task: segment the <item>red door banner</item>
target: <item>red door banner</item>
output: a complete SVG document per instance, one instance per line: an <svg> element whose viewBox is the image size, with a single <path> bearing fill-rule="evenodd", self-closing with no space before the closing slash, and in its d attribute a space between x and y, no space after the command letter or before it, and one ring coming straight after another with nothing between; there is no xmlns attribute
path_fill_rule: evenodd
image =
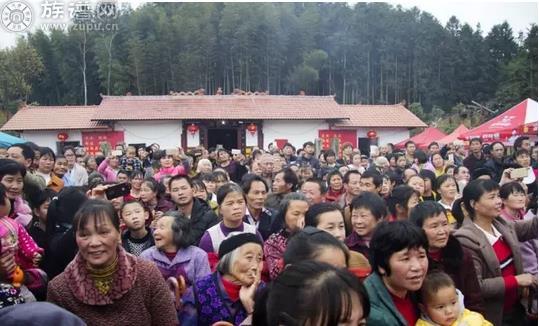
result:
<svg viewBox="0 0 539 326"><path fill-rule="evenodd" d="M339 141L339 153L336 153L340 156L338 157L342 156L342 147L343 143L348 142L352 144L353 148L357 148L357 139L356 134L357 136L356 130L319 130L319 138L321 139L321 143L322 149L326 149L330 148L332 139L336 137Z"/></svg>
<svg viewBox="0 0 539 326"><path fill-rule="evenodd" d="M101 151L101 143L108 142L113 149L118 143L124 142L124 132L120 131L105 131L103 132L82 132L83 145L85 148L87 153L94 155L97 152Z"/></svg>

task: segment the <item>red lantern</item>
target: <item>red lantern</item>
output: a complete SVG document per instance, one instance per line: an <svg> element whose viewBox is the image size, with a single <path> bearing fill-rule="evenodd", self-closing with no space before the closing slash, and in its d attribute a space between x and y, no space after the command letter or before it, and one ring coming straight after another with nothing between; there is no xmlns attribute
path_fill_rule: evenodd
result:
<svg viewBox="0 0 539 326"><path fill-rule="evenodd" d="M367 137L371 139L376 138L377 136L377 135L376 131L373 130L369 130L367 133Z"/></svg>
<svg viewBox="0 0 539 326"><path fill-rule="evenodd" d="M253 123L252 123L247 126L247 130L249 131L252 136L254 136L256 134L257 130L257 126Z"/></svg>
<svg viewBox="0 0 539 326"><path fill-rule="evenodd" d="M61 132L57 134L57 139L63 142L64 141L68 139L68 134L64 132Z"/></svg>
<svg viewBox="0 0 539 326"><path fill-rule="evenodd" d="M194 136L197 132L198 132L199 128L198 126L192 123L193 124L189 125L187 129L190 134Z"/></svg>

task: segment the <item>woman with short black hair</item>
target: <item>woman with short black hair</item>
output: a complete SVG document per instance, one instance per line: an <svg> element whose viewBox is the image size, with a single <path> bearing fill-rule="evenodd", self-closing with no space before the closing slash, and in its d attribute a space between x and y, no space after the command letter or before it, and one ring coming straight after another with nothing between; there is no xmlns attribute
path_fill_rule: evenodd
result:
<svg viewBox="0 0 539 326"><path fill-rule="evenodd" d="M371 260L373 272L364 282L371 304L371 310L368 320L368 325L397 325L401 326L414 325L420 316L413 292L419 290L427 273L428 265L427 251L428 247L428 241L421 229L407 221L396 221L394 222L382 222L376 229L370 243L372 255Z"/></svg>

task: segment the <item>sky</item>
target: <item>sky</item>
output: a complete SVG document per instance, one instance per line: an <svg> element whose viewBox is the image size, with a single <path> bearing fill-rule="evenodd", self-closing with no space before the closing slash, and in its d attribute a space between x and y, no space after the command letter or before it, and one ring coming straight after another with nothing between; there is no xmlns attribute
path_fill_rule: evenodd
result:
<svg viewBox="0 0 539 326"><path fill-rule="evenodd" d="M475 29L476 24L481 23L481 28L485 36L493 25L501 23L505 20L510 24L516 37L519 31L526 33L531 23L538 24L538 3L531 1L465 1L444 1L440 0L420 1L411 1L405 0L401 1L388 1L395 5L400 4L405 8L410 8L416 5L420 10L429 12L440 21L444 27L450 16L455 15L461 23L467 23ZM34 20L29 29L33 31L44 22L40 17L42 8L41 4L47 1L65 4L76 1L74 0L22 0L29 4L33 12L33 16ZM10 47L14 45L16 41L16 37L21 34L6 30L0 19L0 48ZM0 0L0 18L3 18L4 6L14 0ZM135 8L146 1L142 0L130 0L131 6ZM127 0L116 0L120 3L129 1ZM90 0L93 4L98 1ZM352 4L356 2L348 2Z"/></svg>

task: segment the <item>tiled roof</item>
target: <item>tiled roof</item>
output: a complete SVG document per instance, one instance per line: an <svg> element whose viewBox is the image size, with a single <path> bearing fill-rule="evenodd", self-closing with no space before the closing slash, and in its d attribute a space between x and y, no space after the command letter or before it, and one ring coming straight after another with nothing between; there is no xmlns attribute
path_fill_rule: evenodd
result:
<svg viewBox="0 0 539 326"><path fill-rule="evenodd" d="M104 96L94 120L139 120L214 119L224 120L231 119L289 120L332 119L348 119L347 115L339 109L339 105L332 96L294 96L272 95L214 95L208 96L167 95L163 96Z"/></svg>
<svg viewBox="0 0 539 326"><path fill-rule="evenodd" d="M1 131L45 130L96 129L105 129L108 127L99 122L91 120L97 111L97 106L27 106L22 108L8 121L2 126Z"/></svg>
<svg viewBox="0 0 539 326"><path fill-rule="evenodd" d="M410 128L427 126L422 121L401 105L339 105L332 96L295 96L273 95L233 95L211 96L167 95L163 96L104 96L100 106L27 106L18 111L1 129L5 131L86 129L107 129L105 121L148 120L283 120L336 120L335 127L401 127Z"/></svg>
<svg viewBox="0 0 539 326"><path fill-rule="evenodd" d="M410 128L421 127L427 127L427 125L401 104L394 105L341 105L342 109L351 120L345 121L341 121L336 124L337 127L406 127Z"/></svg>

